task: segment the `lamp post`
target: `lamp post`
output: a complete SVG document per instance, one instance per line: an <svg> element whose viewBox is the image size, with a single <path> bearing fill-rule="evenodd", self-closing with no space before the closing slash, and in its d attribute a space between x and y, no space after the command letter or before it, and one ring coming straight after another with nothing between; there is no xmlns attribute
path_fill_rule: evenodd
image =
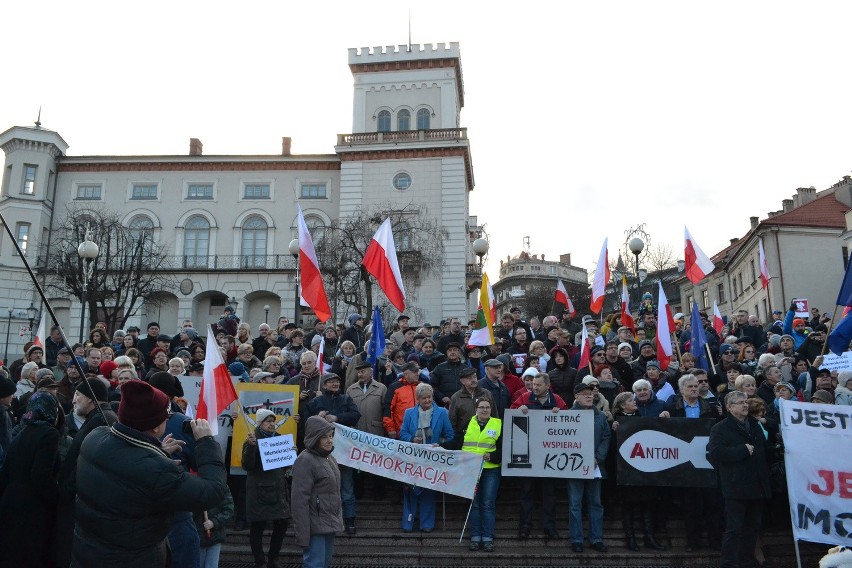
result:
<svg viewBox="0 0 852 568"><path fill-rule="evenodd" d="M270 306L269 304L265 304L263 307L263 308L265 312L265 323L269 324L268 323L268 314L270 310Z"/></svg>
<svg viewBox="0 0 852 568"><path fill-rule="evenodd" d="M300 313L301 309L300 302L300 282L299 259L299 243L298 239L294 239L289 242L289 247L290 254L295 258L295 290L294 297L295 295L294 308L294 323L298 326L300 326Z"/></svg>
<svg viewBox="0 0 852 568"><path fill-rule="evenodd" d="M488 252L490 245L487 240L482 238L478 238L473 242L472 247L474 252L477 256L479 260L480 273L482 269L483 259L484 255Z"/></svg>
<svg viewBox="0 0 852 568"><path fill-rule="evenodd" d="M644 249L645 245L644 241L638 237L634 237L629 241L628 245L629 249L635 258L636 289L638 290L640 286L639 269L639 257Z"/></svg>
<svg viewBox="0 0 852 568"><path fill-rule="evenodd" d="M82 286L81 311L79 339L80 343L84 343L84 336L85 316L87 300L87 285L92 273L93 261L97 258L99 251L98 245L91 240L91 232L87 224L84 240L78 247L77 251L79 256L84 262L82 277Z"/></svg>
<svg viewBox="0 0 852 568"><path fill-rule="evenodd" d="M11 326L11 321L13 313L13 308L9 308L8 311L7 330L5 348L4 353L4 357L3 361L5 366L8 367L9 363L8 362L8 351L9 337Z"/></svg>
<svg viewBox="0 0 852 568"><path fill-rule="evenodd" d="M34 336L34 332L33 327L36 315L38 311L34 305L32 301L30 305L27 310L29 321L30 337L32 341Z"/></svg>
<svg viewBox="0 0 852 568"><path fill-rule="evenodd" d="M239 303L234 296L231 296L228 300L228 305L233 308L235 314L236 314L236 310Z"/></svg>

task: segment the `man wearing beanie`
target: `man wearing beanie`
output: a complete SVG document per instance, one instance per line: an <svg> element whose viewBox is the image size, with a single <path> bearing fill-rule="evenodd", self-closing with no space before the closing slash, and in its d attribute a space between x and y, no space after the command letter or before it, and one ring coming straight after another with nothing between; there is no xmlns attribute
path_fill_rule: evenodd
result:
<svg viewBox="0 0 852 568"><path fill-rule="evenodd" d="M111 428L100 427L91 432L83 442L78 460L75 540L73 544L73 566L81 568L95 567L99 568L166 567L168 559L166 539L176 511L206 510L220 504L224 498L226 476L220 447L214 439L208 421L201 419L192 421L198 475L191 475L172 460L171 454L181 449L181 443L169 435L162 439L169 416L169 397L143 381L129 381L123 385L117 421Z"/></svg>
<svg viewBox="0 0 852 568"><path fill-rule="evenodd" d="M794 348L797 350L804 342L808 335L808 332L806 328L806 322L804 319L795 317L795 312L796 308L795 301L791 301L789 308L784 321L783 330L784 334L792 336L794 340Z"/></svg>
<svg viewBox="0 0 852 568"><path fill-rule="evenodd" d="M108 402L108 390L105 382L101 379L86 379L77 384L72 399L73 413L85 421L73 439L59 474L59 498L57 508L57 521L55 526L56 566L69 566L72 558L71 554L74 535L74 507L76 496L76 474L78 458L83 441L98 426L111 426L117 421L117 417Z"/></svg>

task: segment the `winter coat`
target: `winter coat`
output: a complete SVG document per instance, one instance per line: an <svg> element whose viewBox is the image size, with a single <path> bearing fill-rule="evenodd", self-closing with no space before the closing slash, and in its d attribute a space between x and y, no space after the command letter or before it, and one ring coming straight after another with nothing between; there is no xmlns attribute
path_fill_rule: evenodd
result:
<svg viewBox="0 0 852 568"><path fill-rule="evenodd" d="M593 407L594 419L594 455L596 464L600 469L602 476L606 478L605 462L609 450L612 433L611 427L604 413ZM571 410L588 410L581 407L575 402Z"/></svg>
<svg viewBox="0 0 852 568"><path fill-rule="evenodd" d="M551 358L552 367L547 372L550 379L551 389L565 400L573 402L573 389L576 379L577 371L566 363L561 367L557 366Z"/></svg>
<svg viewBox="0 0 852 568"><path fill-rule="evenodd" d="M449 398L461 388L460 377L459 379L460 372L468 367L464 361L460 360L456 362L446 361L439 364L435 368L431 373L431 383L435 391L434 396L435 401L442 405L441 399L445 398Z"/></svg>
<svg viewBox="0 0 852 568"><path fill-rule="evenodd" d="M669 412L670 417L675 418L685 418L686 416L684 400L682 396L672 396L667 402L664 409ZM702 398L698 397L697 401L699 406L699 418L718 418L718 414L712 405Z"/></svg>
<svg viewBox="0 0 852 568"><path fill-rule="evenodd" d="M464 434L469 424L470 420L475 414L475 405L478 400L486 398L493 407L494 403L490 393L477 384L473 394L469 393L465 388L462 388L452 395L448 411L451 424L456 435L456 443L453 449L461 449L461 444L463 440Z"/></svg>
<svg viewBox="0 0 852 568"><path fill-rule="evenodd" d="M398 437L405 411L410 408L416 405L417 401L415 394L417 383L411 385L404 377L388 386L383 405L383 424L385 429L388 433L395 432Z"/></svg>
<svg viewBox="0 0 852 568"><path fill-rule="evenodd" d="M145 434L117 423L110 428L98 427L86 437L81 448L78 463L75 540L73 550L73 567L124 568L153 568L166 566L167 558L166 540L175 512L212 508L224 500L226 474L220 447L211 435L196 441L195 458L198 465L198 475L191 475L173 461L162 449L158 441Z"/></svg>
<svg viewBox="0 0 852 568"><path fill-rule="evenodd" d="M477 383L481 388L489 393L494 403L495 412L498 417L502 417L505 410L509 408L511 403L511 394L509 389L503 382L499 380L494 384L487 377L482 379Z"/></svg>
<svg viewBox="0 0 852 568"><path fill-rule="evenodd" d="M558 395L548 390L548 399L542 404L533 392L529 392L516 398L510 407L515 410L522 406L526 406L530 409L539 410L552 410L555 406L561 410L567 410L568 407L565 401Z"/></svg>
<svg viewBox="0 0 852 568"><path fill-rule="evenodd" d="M330 394L325 390L322 395L316 397L308 403L303 406L301 412L301 420L304 421L311 416L317 416L321 411L325 411L329 414L336 416L337 422L344 426L354 428L357 424L360 417L360 413L357 407L350 397L345 394Z"/></svg>
<svg viewBox="0 0 852 568"><path fill-rule="evenodd" d="M427 444L447 444L453 441L455 436L447 410L434 404L432 405L432 415L430 423L432 434L430 438L421 442ZM404 441L411 442L416 435L418 428L418 419L419 405L405 411L402 427L400 431L400 439Z"/></svg>
<svg viewBox="0 0 852 568"><path fill-rule="evenodd" d="M373 379L367 387L366 393L359 383L355 383L346 390L346 394L350 397L360 413L360 417L355 427L359 430L380 436L386 435L383 425L382 418L382 408L388 387Z"/></svg>
<svg viewBox="0 0 852 568"><path fill-rule="evenodd" d="M651 397L648 401L643 403L637 399L636 401L637 407L636 415L644 417L658 417L661 412L665 409L665 402L657 398L655 393L651 392Z"/></svg>
<svg viewBox="0 0 852 568"><path fill-rule="evenodd" d="M353 325L344 330L339 340L341 344L345 341L351 341L354 345L357 353L364 349L366 342L364 329Z"/></svg>
<svg viewBox="0 0 852 568"><path fill-rule="evenodd" d="M311 536L333 534L343 530L342 505L340 494L340 472L336 461L330 454L326 454L317 447L321 438L334 428L333 424L315 416L308 419L305 430L305 444L307 449L301 452L294 463L292 474L291 506L296 545L304 548L308 547Z"/></svg>
<svg viewBox="0 0 852 568"><path fill-rule="evenodd" d="M835 405L852 405L852 390L849 389L842 385L838 385L834 391L835 399Z"/></svg>
<svg viewBox="0 0 852 568"><path fill-rule="evenodd" d="M53 566L53 528L56 515L57 491L57 476L60 464L58 449L60 434L55 427L43 423L25 426L10 444L0 478L0 527L0 546L3 551L0 566L40 568L44 566Z"/></svg>
<svg viewBox="0 0 852 568"><path fill-rule="evenodd" d="M207 518L214 523L209 538L202 524L205 522L204 511L194 512L194 518L199 535L200 541L200 546L203 548L209 547L215 544L223 543L227 535L226 526L234 517L234 503L230 491L226 485L226 490L224 499L222 503L207 510Z"/></svg>
<svg viewBox="0 0 852 568"><path fill-rule="evenodd" d="M729 416L711 428L708 448L711 462L720 474L722 496L727 499L769 499L772 495L769 479L768 455L766 441L759 422L752 417L747 417L750 430L748 434L734 417ZM749 453L746 444L753 445L753 453Z"/></svg>
<svg viewBox="0 0 852 568"><path fill-rule="evenodd" d="M242 467L247 471L246 488L246 519L249 522L287 519L291 517L288 484L286 476L287 468L278 468L264 471L262 465L259 446L246 440L243 445L242 452ZM258 428L255 428L255 435L258 440L264 438L273 437Z"/></svg>

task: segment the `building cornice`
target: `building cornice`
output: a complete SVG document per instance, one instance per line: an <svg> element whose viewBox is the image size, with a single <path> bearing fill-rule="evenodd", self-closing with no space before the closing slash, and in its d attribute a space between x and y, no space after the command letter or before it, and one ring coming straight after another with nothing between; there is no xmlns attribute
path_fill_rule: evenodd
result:
<svg viewBox="0 0 852 568"><path fill-rule="evenodd" d="M464 108L464 93L461 68L461 63L459 57L453 57L449 58L408 60L398 61L382 61L363 63L350 63L349 67L353 75L360 73L373 73L448 68L454 70L456 77L457 94L460 107Z"/></svg>
<svg viewBox="0 0 852 568"><path fill-rule="evenodd" d="M253 157L227 158L211 156L202 158L197 156L187 157L162 157L143 156L139 157L85 157L65 158L58 165L59 173L123 172L132 171L298 171L302 170L321 171L340 170L340 160L335 156L322 156L311 159L297 158L298 159L262 156Z"/></svg>
<svg viewBox="0 0 852 568"><path fill-rule="evenodd" d="M473 171L469 147L456 147L428 148L408 148L380 150L366 150L361 147L357 149L338 147L338 154L341 162L389 160L408 160L453 157L460 157L464 160L468 191L472 191L474 187Z"/></svg>

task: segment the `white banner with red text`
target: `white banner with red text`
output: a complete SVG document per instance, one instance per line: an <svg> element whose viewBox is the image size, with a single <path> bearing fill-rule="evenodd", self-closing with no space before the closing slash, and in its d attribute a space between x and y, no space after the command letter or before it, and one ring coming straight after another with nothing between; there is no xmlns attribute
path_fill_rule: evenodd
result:
<svg viewBox="0 0 852 568"><path fill-rule="evenodd" d="M448 450L428 445L411 443L383 437L335 424L334 450L332 454L339 464L415 486L469 498L473 497L482 464L482 455L469 452Z"/></svg>
<svg viewBox="0 0 852 568"><path fill-rule="evenodd" d="M837 545L848 545L852 534L852 452L849 445L852 440L852 406L839 406L781 400L781 428L784 444L787 485L793 523L794 539Z"/></svg>

